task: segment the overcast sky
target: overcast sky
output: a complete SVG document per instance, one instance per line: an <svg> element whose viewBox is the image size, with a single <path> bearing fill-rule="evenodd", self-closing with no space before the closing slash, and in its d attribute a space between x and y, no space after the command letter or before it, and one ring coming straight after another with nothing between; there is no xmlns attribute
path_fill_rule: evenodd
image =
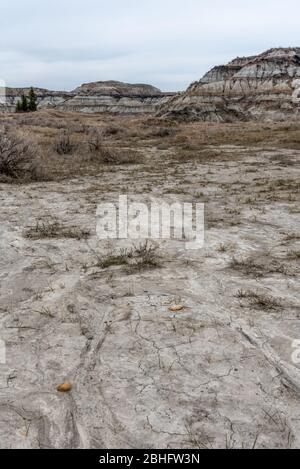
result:
<svg viewBox="0 0 300 469"><path fill-rule="evenodd" d="M34 85L54 89L70 90L84 82L113 79L133 83L150 83L164 90L182 90L216 64L226 63L234 57L259 53L271 47L286 46L300 46L299 28L300 0L253 0L249 2L238 0L0 0L0 49L1 71L0 79L5 80L8 86Z"/></svg>

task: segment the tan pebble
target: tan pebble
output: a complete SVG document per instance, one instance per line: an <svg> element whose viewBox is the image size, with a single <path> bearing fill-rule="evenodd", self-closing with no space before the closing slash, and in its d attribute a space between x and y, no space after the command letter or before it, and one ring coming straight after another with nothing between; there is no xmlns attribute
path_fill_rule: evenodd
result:
<svg viewBox="0 0 300 469"><path fill-rule="evenodd" d="M72 387L72 386L71 382L67 381L57 387L57 391L60 392L65 393L71 391Z"/></svg>
<svg viewBox="0 0 300 469"><path fill-rule="evenodd" d="M171 307L170 306L169 311L173 312L177 312L183 310L184 308L184 306L182 305L176 305Z"/></svg>

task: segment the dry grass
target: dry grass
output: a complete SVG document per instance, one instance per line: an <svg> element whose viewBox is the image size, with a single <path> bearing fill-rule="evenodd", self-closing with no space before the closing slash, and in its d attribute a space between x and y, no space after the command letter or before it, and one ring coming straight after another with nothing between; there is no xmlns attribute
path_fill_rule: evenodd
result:
<svg viewBox="0 0 300 469"><path fill-rule="evenodd" d="M22 182L43 180L44 176L38 162L37 148L32 143L16 136L7 130L2 130L0 133L0 182Z"/></svg>
<svg viewBox="0 0 300 469"><path fill-rule="evenodd" d="M117 254L111 253L103 257L99 257L98 261L97 262L97 266L103 269L106 269L110 267L115 266L127 265L128 263L128 254L127 250L123 249L116 253Z"/></svg>
<svg viewBox="0 0 300 469"><path fill-rule="evenodd" d="M116 253L110 253L107 255L98 259L97 266L103 269L106 269L113 266L126 266L126 270L131 273L138 271L160 267L160 262L158 254L158 248L147 241L137 246L135 246L130 249L122 249Z"/></svg>
<svg viewBox="0 0 300 469"><path fill-rule="evenodd" d="M290 267L276 259L261 255L260 257L256 256L251 256L246 258L242 258L238 259L234 256L230 263L230 268L237 271L241 272L245 275L257 277L262 277L271 274L293 275L294 273Z"/></svg>
<svg viewBox="0 0 300 469"><path fill-rule="evenodd" d="M300 233L288 233L290 234L285 234L284 237L284 241L299 241L300 239Z"/></svg>
<svg viewBox="0 0 300 469"><path fill-rule="evenodd" d="M160 138L164 138L176 135L178 130L176 128L170 127L155 127L149 131L148 136L152 138L154 137Z"/></svg>
<svg viewBox="0 0 300 469"><path fill-rule="evenodd" d="M71 141L70 133L69 135L66 131L64 134L60 136L58 140L55 142L54 149L59 155L70 155L74 152L75 146Z"/></svg>
<svg viewBox="0 0 300 469"><path fill-rule="evenodd" d="M300 258L300 250L291 250L293 251L289 251L287 257L290 260L298 260L299 262Z"/></svg>
<svg viewBox="0 0 300 469"><path fill-rule="evenodd" d="M229 244L222 243L217 247L217 251L220 253L225 253L229 251L233 247Z"/></svg>
<svg viewBox="0 0 300 469"><path fill-rule="evenodd" d="M206 164L211 161L229 161L233 157L230 151L225 153L218 148L221 145L238 145L242 147L253 147L253 151L259 146L267 149L272 146L289 148L289 141L293 149L300 139L300 123L282 124L278 123L263 125L255 123L240 123L228 124L206 123L177 124L168 119L138 116L126 116L92 115L52 110L42 110L34 114L20 115L16 114L0 116L0 122L21 137L30 136L39 152L47 179L60 179L92 174L96 172L106 171L105 167L132 164L142 164L144 160L142 150L149 147L172 151L174 156L168 163ZM281 192L287 190L293 192L299 189L298 181L289 181L283 185L279 179L270 189ZM280 164L286 165L290 162L285 158Z"/></svg>
<svg viewBox="0 0 300 469"><path fill-rule="evenodd" d="M48 220L44 221L38 220L35 227L31 227L25 231L24 236L29 239L33 240L48 239L60 239L64 238L73 239L79 240L88 238L90 235L90 230L77 227L65 226L56 220Z"/></svg>
<svg viewBox="0 0 300 469"><path fill-rule="evenodd" d="M241 300L246 299L250 307L254 307L255 309L270 310L275 310L282 307L282 299L273 297L273 296L262 293L260 293L250 290L245 291L241 290L236 294L237 298Z"/></svg>
<svg viewBox="0 0 300 469"><path fill-rule="evenodd" d="M118 165L125 164L132 164L141 163L142 159L137 152L125 150L121 151L116 149L112 147L108 147L105 143L105 139L104 135L108 135L102 130L94 130L88 136L88 145L89 153L87 156L88 161L95 163L106 164ZM118 128L112 128L115 130L116 134L111 129L109 135L115 135L119 133Z"/></svg>
<svg viewBox="0 0 300 469"><path fill-rule="evenodd" d="M139 164L143 161L141 156L137 152L125 150L122 151L107 147L100 141L96 138L93 140L89 140L89 153L86 155L84 155L84 159L89 162L102 165L122 165Z"/></svg>

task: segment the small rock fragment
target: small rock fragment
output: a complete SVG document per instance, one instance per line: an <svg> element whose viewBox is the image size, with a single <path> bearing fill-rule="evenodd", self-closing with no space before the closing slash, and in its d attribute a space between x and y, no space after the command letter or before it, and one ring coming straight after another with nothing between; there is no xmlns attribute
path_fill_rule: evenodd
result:
<svg viewBox="0 0 300 469"><path fill-rule="evenodd" d="M184 306L182 305L176 305L171 307L170 306L169 311L174 312L182 311L184 308Z"/></svg>
<svg viewBox="0 0 300 469"><path fill-rule="evenodd" d="M57 387L57 391L63 393L65 393L71 391L72 387L72 386L71 382L67 381L65 381L65 382L61 384Z"/></svg>

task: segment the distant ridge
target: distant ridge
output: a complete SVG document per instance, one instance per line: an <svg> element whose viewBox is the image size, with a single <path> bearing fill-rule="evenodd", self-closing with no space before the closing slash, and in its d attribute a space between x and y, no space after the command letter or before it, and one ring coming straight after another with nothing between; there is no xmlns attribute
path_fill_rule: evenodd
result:
<svg viewBox="0 0 300 469"><path fill-rule="evenodd" d="M158 110L159 106L166 103L175 94L161 92L158 88L145 84L129 84L116 81L99 81L83 84L71 92L57 91L52 91L41 88L34 88L38 99L38 108L54 108L69 111L75 111L89 113L99 113L104 112L122 114L154 113ZM5 104L0 104L0 111L5 112L14 112L17 102L23 94L28 94L30 88L6 88L6 100Z"/></svg>
<svg viewBox="0 0 300 469"><path fill-rule="evenodd" d="M300 47L293 48L274 48L255 56L247 57L238 57L226 65L216 66L198 81L190 85L186 92L178 94L163 105L158 114L183 120L194 120L218 122L231 122L239 120L281 120L295 118L299 118L300 104Z"/></svg>

